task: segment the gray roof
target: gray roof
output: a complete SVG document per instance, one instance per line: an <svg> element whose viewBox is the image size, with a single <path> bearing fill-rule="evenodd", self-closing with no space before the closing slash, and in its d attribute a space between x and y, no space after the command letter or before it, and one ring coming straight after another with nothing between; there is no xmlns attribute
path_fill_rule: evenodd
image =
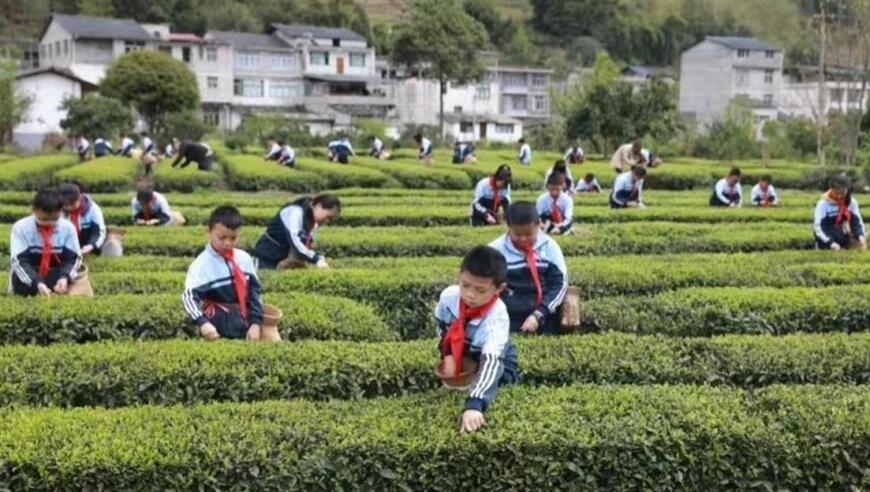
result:
<svg viewBox="0 0 870 492"><path fill-rule="evenodd" d="M88 89L96 89L98 86L78 76L70 70L68 69L53 67L44 67L42 68L36 69L19 73L15 75L16 80L18 80L44 74L55 74L78 82L83 85Z"/></svg>
<svg viewBox="0 0 870 492"><path fill-rule="evenodd" d="M52 14L52 21L55 21L75 38L102 39L115 39L141 41L148 41L156 39L133 19L120 19L74 15Z"/></svg>
<svg viewBox="0 0 870 492"><path fill-rule="evenodd" d="M210 31L206 34L219 42L231 45L237 48L254 48L285 49L290 47L278 37L271 35L251 33L222 31Z"/></svg>
<svg viewBox="0 0 870 492"><path fill-rule="evenodd" d="M733 37L711 36L707 36L706 40L717 43L732 49L759 50L768 51L768 50L777 51L782 51L781 49L775 46L757 39L748 37Z"/></svg>
<svg viewBox="0 0 870 492"><path fill-rule="evenodd" d="M272 24L272 28L289 38L303 38L307 37L329 39L339 39L351 41L366 41L365 37L355 32L345 28L326 27L303 25Z"/></svg>

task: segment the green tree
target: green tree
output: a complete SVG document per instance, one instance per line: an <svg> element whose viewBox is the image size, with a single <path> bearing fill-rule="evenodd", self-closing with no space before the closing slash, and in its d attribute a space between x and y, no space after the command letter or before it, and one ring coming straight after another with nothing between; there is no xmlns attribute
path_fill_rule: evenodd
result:
<svg viewBox="0 0 870 492"><path fill-rule="evenodd" d="M15 74L16 65L13 60L0 59L0 146L10 143L13 128L25 120L33 101L32 97L21 92L16 83Z"/></svg>
<svg viewBox="0 0 870 492"><path fill-rule="evenodd" d="M209 132L209 127L195 111L187 111L179 113L174 113L167 116L165 120L165 130L164 134L158 135L160 141L168 142L172 138L178 138L182 140L200 140Z"/></svg>
<svg viewBox="0 0 870 492"><path fill-rule="evenodd" d="M67 112L66 118L60 122L60 126L70 135L85 135L92 138L101 137L110 137L132 128L134 123L130 109L122 103L116 99L104 97L97 94L89 94L82 99L71 97L66 98L59 108Z"/></svg>
<svg viewBox="0 0 870 492"><path fill-rule="evenodd" d="M149 51L139 51L125 54L108 67L100 89L103 95L116 98L134 108L146 122L150 130L156 134L163 131L165 117L169 114L198 109L199 103L199 93L196 79L193 73L181 62L164 53Z"/></svg>
<svg viewBox="0 0 870 492"><path fill-rule="evenodd" d="M750 158L757 158L760 154L760 146L754 135L753 117L750 100L745 97L736 97L730 103L723 118L710 124L703 135L696 140L693 155L700 157L727 160Z"/></svg>
<svg viewBox="0 0 870 492"><path fill-rule="evenodd" d="M439 81L440 86L439 117L439 137L444 135L444 96L448 84L465 85L479 80L485 75L485 68L477 52L488 44L487 32L482 25L464 11L458 0L417 0L413 3L410 18L400 25L394 40L393 56L395 61L403 65L420 70L427 76Z"/></svg>

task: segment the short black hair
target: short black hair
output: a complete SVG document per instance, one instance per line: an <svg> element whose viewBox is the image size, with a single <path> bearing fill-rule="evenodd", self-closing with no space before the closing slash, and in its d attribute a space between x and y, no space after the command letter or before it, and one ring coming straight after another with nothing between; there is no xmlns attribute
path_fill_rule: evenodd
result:
<svg viewBox="0 0 870 492"><path fill-rule="evenodd" d="M148 186L141 186L137 191L137 201L145 203L150 202L154 196L154 191L152 187Z"/></svg>
<svg viewBox="0 0 870 492"><path fill-rule="evenodd" d="M520 138L518 141L519 144L523 144L525 143L525 139L524 138Z"/></svg>
<svg viewBox="0 0 870 492"><path fill-rule="evenodd" d="M768 183L772 183L772 176L770 175L765 175L760 178L761 181L764 181Z"/></svg>
<svg viewBox="0 0 870 492"><path fill-rule="evenodd" d="M140 131L140 136L144 137L148 136L148 132L144 131L142 131L141 133Z"/></svg>
<svg viewBox="0 0 870 492"><path fill-rule="evenodd" d="M587 173L584 177L584 181L589 182L595 179L595 175L592 173Z"/></svg>
<svg viewBox="0 0 870 492"><path fill-rule="evenodd" d="M735 176L740 177L741 175L741 171L739 168L735 167L730 169L728 176Z"/></svg>
<svg viewBox="0 0 870 492"><path fill-rule="evenodd" d="M645 177L647 173L647 169L643 166L634 166L631 171L634 176L638 178L643 178Z"/></svg>
<svg viewBox="0 0 870 492"><path fill-rule="evenodd" d="M841 173L842 174L838 174L831 178L830 183L830 188L840 188L848 190L851 188L852 184L851 180L849 176Z"/></svg>
<svg viewBox="0 0 870 492"><path fill-rule="evenodd" d="M509 165L505 164L501 164L497 169L493 176L495 177L496 181L502 181L507 182L509 186L512 182L512 171Z"/></svg>
<svg viewBox="0 0 870 492"><path fill-rule="evenodd" d="M563 175L557 172L554 172L549 175L546 185L547 187L554 186L558 186L562 187L565 183L565 179Z"/></svg>
<svg viewBox="0 0 870 492"><path fill-rule="evenodd" d="M242 215L236 207L229 205L223 205L225 206L220 206L213 210L208 219L208 226L210 230L218 224L223 224L227 229L236 230L242 226L243 220Z"/></svg>
<svg viewBox="0 0 870 492"><path fill-rule="evenodd" d="M554 164L553 166L553 170L556 171L567 172L567 165L566 161L562 159L558 159Z"/></svg>
<svg viewBox="0 0 870 492"><path fill-rule="evenodd" d="M489 278L497 286L501 286L506 282L507 274L507 266L505 257L498 251L491 247L485 245L481 245L473 248L464 255L460 269L461 272L466 272L478 277Z"/></svg>
<svg viewBox="0 0 870 492"><path fill-rule="evenodd" d="M286 145L286 142L282 140L278 140L280 141L277 141L277 144L282 147Z"/></svg>
<svg viewBox="0 0 870 492"><path fill-rule="evenodd" d="M413 138L417 141L420 142L422 139L422 134L420 133L416 133Z"/></svg>
<svg viewBox="0 0 870 492"><path fill-rule="evenodd" d="M63 205L60 195L56 189L42 189L36 193L31 204L33 209L48 213L54 213L59 211L62 209Z"/></svg>
<svg viewBox="0 0 870 492"><path fill-rule="evenodd" d="M80 198L82 194L81 190L75 183L69 182L64 182L58 186L58 190L57 190L63 204L70 204L74 202Z"/></svg>
<svg viewBox="0 0 870 492"><path fill-rule="evenodd" d="M535 204L528 201L519 201L510 205L505 212L505 218L508 226L519 225L529 225L539 223L539 216Z"/></svg>
<svg viewBox="0 0 870 492"><path fill-rule="evenodd" d="M340 200L337 196L330 194L319 194L311 200L312 205L319 205L323 208L329 210L335 210L340 213L341 209L341 204Z"/></svg>

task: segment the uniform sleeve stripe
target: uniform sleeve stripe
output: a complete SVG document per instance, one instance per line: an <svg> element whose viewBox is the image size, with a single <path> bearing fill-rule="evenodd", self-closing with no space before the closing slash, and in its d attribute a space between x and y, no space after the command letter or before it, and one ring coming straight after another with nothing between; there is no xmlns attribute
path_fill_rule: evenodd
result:
<svg viewBox="0 0 870 492"><path fill-rule="evenodd" d="M494 382L499 363L498 356L493 354L484 354L485 360L482 370L482 375L477 384L472 390L470 394L471 398L482 398L486 391Z"/></svg>

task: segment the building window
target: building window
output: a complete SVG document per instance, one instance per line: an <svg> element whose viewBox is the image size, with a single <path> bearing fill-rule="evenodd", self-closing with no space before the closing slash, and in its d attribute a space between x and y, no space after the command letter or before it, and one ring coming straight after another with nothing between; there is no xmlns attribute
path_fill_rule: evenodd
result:
<svg viewBox="0 0 870 492"><path fill-rule="evenodd" d="M125 42L125 53L144 50L145 48L145 42Z"/></svg>
<svg viewBox="0 0 870 492"><path fill-rule="evenodd" d="M68 40L64 40L63 43L63 54L65 57L68 56L69 52L69 42Z"/></svg>
<svg viewBox="0 0 870 492"><path fill-rule="evenodd" d="M770 59L774 58L775 54L775 51L771 50L766 50L765 55L766 58Z"/></svg>
<svg viewBox="0 0 870 492"><path fill-rule="evenodd" d="M747 49L738 49L737 54L738 58L748 58L750 55L750 51Z"/></svg>
<svg viewBox="0 0 870 492"><path fill-rule="evenodd" d="M526 76L523 74L506 74L504 77L504 82L506 87L527 87Z"/></svg>
<svg viewBox="0 0 870 492"><path fill-rule="evenodd" d="M332 41L332 46L335 47L340 47L341 45L341 40L338 38L333 38Z"/></svg>
<svg viewBox="0 0 870 492"><path fill-rule="evenodd" d="M507 105L507 110L512 111L527 111L527 98L524 96L505 96L505 100Z"/></svg>
<svg viewBox="0 0 870 492"><path fill-rule="evenodd" d="M514 134L514 124L501 124L497 123L495 126L495 132L499 134Z"/></svg>
<svg viewBox="0 0 870 492"><path fill-rule="evenodd" d="M314 66L329 66L329 52L311 51L309 55L310 64Z"/></svg>
<svg viewBox="0 0 870 492"><path fill-rule="evenodd" d="M829 94L830 104L841 105L845 90L841 88L834 88L829 90Z"/></svg>
<svg viewBox="0 0 870 492"><path fill-rule="evenodd" d="M471 122L466 121L462 121L461 123L460 121L460 133L472 133L474 130L474 124Z"/></svg>
<svg viewBox="0 0 870 492"><path fill-rule="evenodd" d="M461 114L463 111L463 107L461 106L454 106L453 111L456 114Z"/></svg>
<svg viewBox="0 0 870 492"><path fill-rule="evenodd" d="M243 97L264 98L264 79L234 79L234 95Z"/></svg>
<svg viewBox="0 0 870 492"><path fill-rule="evenodd" d="M269 87L269 96L272 98L286 99L300 96L301 92L298 84L288 80L270 80Z"/></svg>
<svg viewBox="0 0 870 492"><path fill-rule="evenodd" d="M40 54L41 58L45 59L49 58L48 50L46 46L47 45L41 45L40 48Z"/></svg>
<svg viewBox="0 0 870 492"><path fill-rule="evenodd" d="M203 113L203 120L205 124L214 127L218 127L220 123L220 113L212 111L208 111Z"/></svg>
<svg viewBox="0 0 870 492"><path fill-rule="evenodd" d="M478 85L477 86L475 94L475 98L479 100L489 100L491 97L491 86L489 82L485 82Z"/></svg>
<svg viewBox="0 0 870 492"><path fill-rule="evenodd" d="M217 48L213 47L207 47L205 51L206 61L212 62L216 62L218 57L217 52Z"/></svg>
<svg viewBox="0 0 870 492"><path fill-rule="evenodd" d="M246 51L238 51L235 56L235 67L239 69L252 69L260 66L260 55L258 52Z"/></svg>
<svg viewBox="0 0 870 492"><path fill-rule="evenodd" d="M350 53L349 58L349 65L352 67L366 67L366 55L362 53Z"/></svg>
<svg viewBox="0 0 870 492"><path fill-rule="evenodd" d="M765 83L769 84L773 83L774 74L774 70L765 70L764 81Z"/></svg>
<svg viewBox="0 0 870 492"><path fill-rule="evenodd" d="M61 43L60 41L56 41L54 47L54 51L56 56L60 57L61 55Z"/></svg>
<svg viewBox="0 0 870 492"><path fill-rule="evenodd" d="M533 74L532 79L532 86L535 87L542 87L546 86L547 80L547 79L546 75L542 74Z"/></svg>
<svg viewBox="0 0 870 492"><path fill-rule="evenodd" d="M209 76L208 78L207 76L207 88L210 89L217 89L218 87L218 77L213 76Z"/></svg>
<svg viewBox="0 0 870 492"><path fill-rule="evenodd" d="M765 106L772 106L773 104L773 95L771 94L764 94L763 99Z"/></svg>
<svg viewBox="0 0 870 492"><path fill-rule="evenodd" d="M182 50L182 60L186 63L190 63L191 61L191 48L189 47L183 47Z"/></svg>
<svg viewBox="0 0 870 492"><path fill-rule="evenodd" d="M541 95L534 96L533 104L534 102L534 110L537 112L547 112L547 102L546 97Z"/></svg>
<svg viewBox="0 0 870 492"><path fill-rule="evenodd" d="M294 67L294 60L292 55L284 54L273 54L272 59L272 65L273 69L280 70L292 70Z"/></svg>

